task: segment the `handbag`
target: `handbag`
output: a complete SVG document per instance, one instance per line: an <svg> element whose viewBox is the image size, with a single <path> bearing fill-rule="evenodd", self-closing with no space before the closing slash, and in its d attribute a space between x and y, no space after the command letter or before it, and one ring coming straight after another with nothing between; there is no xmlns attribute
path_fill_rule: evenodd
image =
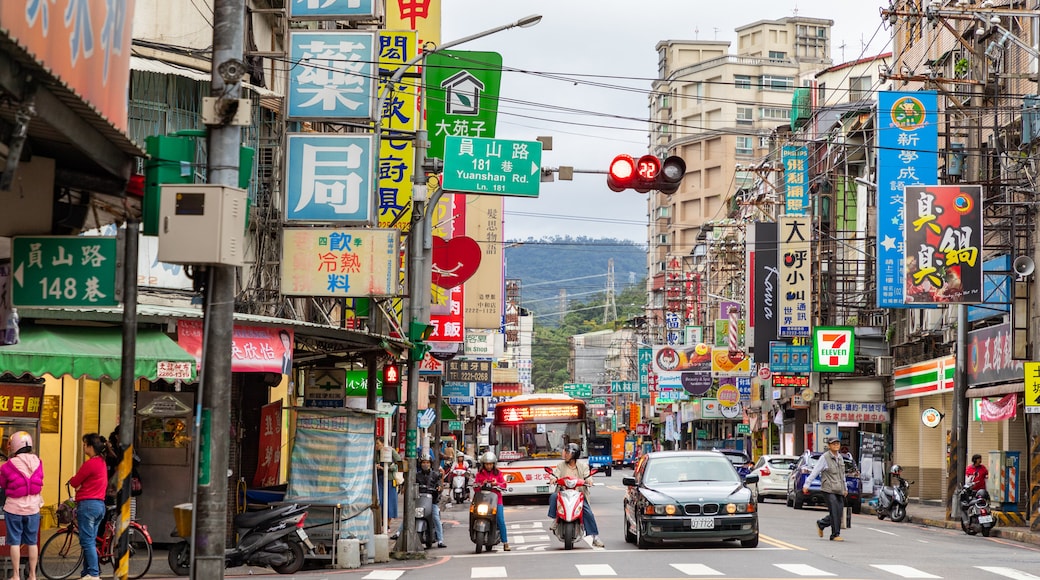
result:
<svg viewBox="0 0 1040 580"><path fill-rule="evenodd" d="M76 504L73 499L68 499L59 504L56 511L56 518L59 525L67 525L71 524L75 517Z"/></svg>

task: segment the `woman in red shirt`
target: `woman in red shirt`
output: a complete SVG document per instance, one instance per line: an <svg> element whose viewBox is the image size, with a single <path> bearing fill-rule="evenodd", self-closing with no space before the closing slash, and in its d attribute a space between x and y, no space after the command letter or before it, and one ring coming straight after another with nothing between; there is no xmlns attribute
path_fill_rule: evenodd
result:
<svg viewBox="0 0 1040 580"><path fill-rule="evenodd" d="M95 432L83 436L83 450L87 459L74 476L69 480L69 484L76 489L77 517L80 544L84 555L84 568L81 580L101 580L96 545L96 537L105 513L105 499L108 481L107 465L104 458L107 446L105 439Z"/></svg>

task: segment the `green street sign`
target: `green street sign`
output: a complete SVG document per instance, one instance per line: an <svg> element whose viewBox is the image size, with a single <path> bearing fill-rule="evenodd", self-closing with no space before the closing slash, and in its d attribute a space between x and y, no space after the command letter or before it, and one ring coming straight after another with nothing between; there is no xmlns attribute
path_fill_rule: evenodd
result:
<svg viewBox="0 0 1040 580"><path fill-rule="evenodd" d="M446 191L505 196L538 197L540 183L542 143L538 141L523 141L450 136L445 139L445 151L442 189Z"/></svg>
<svg viewBox="0 0 1040 580"><path fill-rule="evenodd" d="M592 384L566 383L564 385L564 392L569 395L576 398L592 398Z"/></svg>
<svg viewBox="0 0 1040 580"><path fill-rule="evenodd" d="M426 155L430 158L444 158L445 138L450 135L495 138L501 78L502 56L494 52L464 51L442 51L427 55L424 68L425 77L426 111L429 146Z"/></svg>
<svg viewBox="0 0 1040 580"><path fill-rule="evenodd" d="M114 306L119 304L121 289L118 278L118 245L116 237L75 236L37 236L33 237L15 237L12 246L12 305L17 306L71 307L84 306Z"/></svg>
<svg viewBox="0 0 1040 580"><path fill-rule="evenodd" d="M449 426L449 431L463 431L463 422L459 420L451 420L448 422Z"/></svg>
<svg viewBox="0 0 1040 580"><path fill-rule="evenodd" d="M741 423L736 425L736 433L739 435L749 435L751 431L750 430L750 425Z"/></svg>

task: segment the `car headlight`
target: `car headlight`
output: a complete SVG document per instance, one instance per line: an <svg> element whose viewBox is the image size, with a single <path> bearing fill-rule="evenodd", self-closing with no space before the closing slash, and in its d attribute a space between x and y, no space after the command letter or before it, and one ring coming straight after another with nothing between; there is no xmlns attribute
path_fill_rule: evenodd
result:
<svg viewBox="0 0 1040 580"><path fill-rule="evenodd" d="M673 504L659 505L654 505L648 504L644 509L644 515L675 515L682 512L679 506Z"/></svg>
<svg viewBox="0 0 1040 580"><path fill-rule="evenodd" d="M731 503L726 505L726 513L731 514L740 513L738 514L749 513L753 513L755 509L754 503L749 502L747 503Z"/></svg>

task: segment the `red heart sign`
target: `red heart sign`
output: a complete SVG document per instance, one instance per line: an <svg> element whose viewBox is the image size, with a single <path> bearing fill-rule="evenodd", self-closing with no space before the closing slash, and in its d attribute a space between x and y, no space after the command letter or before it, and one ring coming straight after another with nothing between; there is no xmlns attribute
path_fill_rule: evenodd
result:
<svg viewBox="0 0 1040 580"><path fill-rule="evenodd" d="M435 236L433 240L433 249L432 280L433 284L443 289L448 290L462 284L474 274L480 265L482 252L477 242L468 236L456 237L448 240Z"/></svg>

